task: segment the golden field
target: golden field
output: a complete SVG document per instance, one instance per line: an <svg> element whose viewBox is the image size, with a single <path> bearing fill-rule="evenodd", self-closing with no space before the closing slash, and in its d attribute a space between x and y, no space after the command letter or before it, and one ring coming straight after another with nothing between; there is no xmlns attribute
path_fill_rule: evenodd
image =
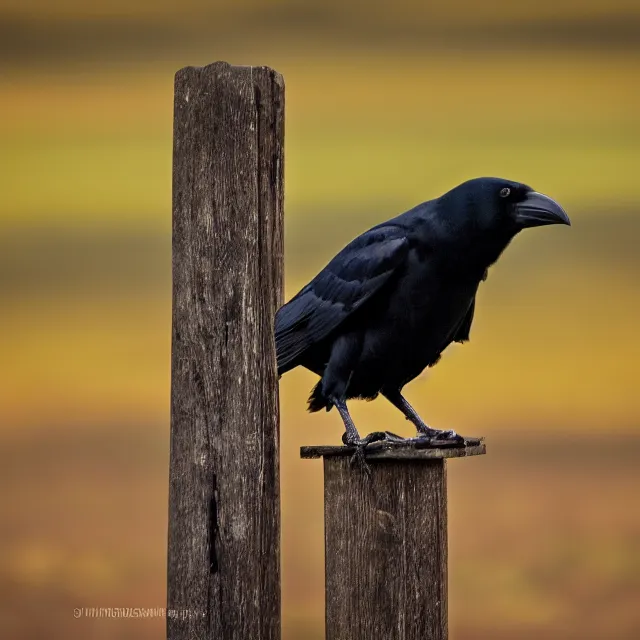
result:
<svg viewBox="0 0 640 640"><path fill-rule="evenodd" d="M431 424L489 438L487 457L449 463L451 639L633 639L640 635L640 513L637 508L640 450L637 357L640 353L639 321L640 155L640 48L616 39L620 24L638 19L637 3L567 2L508 3L494 0L482 14L462 0L453 8L426 11L408 0L392 11L377 1L366 16L331 1L320 9L322 29L297 15L291 2L273 3L272 14L260 3L181 3L88 5L70 0L58 3L0 3L4 23L22 25L3 45L0 82L0 170L2 177L0 253L0 468L2 507L0 582L0 636L11 638L161 638L164 620L76 620L72 609L84 606L163 606L165 597L171 277L171 169L173 73L181 66L222 59L241 64L269 64L284 74L286 85L286 290L289 297L356 233L472 176L497 175L522 180L562 202L574 226L534 230L517 238L483 284L470 344L451 348L437 367L407 388L409 398ZM309 416L303 409L315 376L298 370L282 379L283 622L285 640L321 639L323 626L322 465L298 460L299 445L339 441L342 426L334 414ZM538 48L529 33L522 45L475 40L465 47L459 29L516 33L528 24L563 24L565 43L553 40ZM354 416L362 431L384 428L409 434L400 415L382 401L354 405ZM591 45L583 32L586 23L611 30ZM440 27L456 44L419 40ZM50 27L40 47L31 35L40 23ZM271 20L247 28L248 15ZM179 27L193 39L168 38ZM77 36L85 30L102 35L94 40Z"/></svg>

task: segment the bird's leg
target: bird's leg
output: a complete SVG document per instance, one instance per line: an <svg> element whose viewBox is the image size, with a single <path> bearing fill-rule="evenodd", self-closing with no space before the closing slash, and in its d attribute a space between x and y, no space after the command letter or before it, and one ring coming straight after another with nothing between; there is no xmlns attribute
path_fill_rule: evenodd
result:
<svg viewBox="0 0 640 640"><path fill-rule="evenodd" d="M364 437L366 438L361 438L350 415L345 401L333 398L331 398L331 401L338 411L344 423L345 429L342 439L344 444L350 446L359 446L364 448L370 443L386 439L388 435L384 432L374 432Z"/></svg>
<svg viewBox="0 0 640 640"><path fill-rule="evenodd" d="M362 438L361 438L349 413L345 400L341 400L334 398L330 399L338 411L343 421L345 428L345 432L342 437L343 443L348 446L353 446L357 448L351 459L351 464L357 462L366 473L370 476L370 467L366 464L364 451L367 445L374 442L386 439L387 435L383 432L374 432Z"/></svg>
<svg viewBox="0 0 640 640"><path fill-rule="evenodd" d="M345 401L335 398L331 398L331 401L338 411L343 421L345 428L345 432L343 435L343 440L344 444L349 445L349 444L354 445L358 444L361 440L360 436L350 415Z"/></svg>
<svg viewBox="0 0 640 640"><path fill-rule="evenodd" d="M399 390L383 390L382 395L404 414L406 418L413 423L417 430L419 438L424 438L450 441L455 442L464 443L464 438L458 435L455 431L451 430L446 431L431 428L422 420L415 410L402 395Z"/></svg>

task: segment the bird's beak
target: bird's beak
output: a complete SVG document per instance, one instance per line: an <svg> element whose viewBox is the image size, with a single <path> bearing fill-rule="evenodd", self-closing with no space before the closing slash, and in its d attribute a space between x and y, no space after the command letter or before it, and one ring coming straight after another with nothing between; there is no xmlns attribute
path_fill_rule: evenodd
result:
<svg viewBox="0 0 640 640"><path fill-rule="evenodd" d="M515 205L515 213L518 224L523 228L554 224L562 224L571 225L570 219L562 207L555 201L549 197L539 192L531 191L527 195L523 201Z"/></svg>

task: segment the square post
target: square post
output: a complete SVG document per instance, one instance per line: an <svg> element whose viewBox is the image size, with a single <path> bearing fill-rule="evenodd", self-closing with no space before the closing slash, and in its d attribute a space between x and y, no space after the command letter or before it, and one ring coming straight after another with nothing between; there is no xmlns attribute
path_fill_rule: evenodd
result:
<svg viewBox="0 0 640 640"><path fill-rule="evenodd" d="M352 447L302 447L302 458L323 456L325 488L326 640L444 640L448 639L446 458L484 454L484 443L460 448L426 449L377 443L371 445L366 460L370 467L370 475L351 462Z"/></svg>
<svg viewBox="0 0 640 640"><path fill-rule="evenodd" d="M266 67L234 67L222 62L200 68L188 67L177 72L175 80L173 179L173 296L171 386L171 435L168 558L167 633L169 640L278 640L280 636L279 410L274 335L274 315L282 300L283 260L283 188L284 86L280 74Z"/></svg>

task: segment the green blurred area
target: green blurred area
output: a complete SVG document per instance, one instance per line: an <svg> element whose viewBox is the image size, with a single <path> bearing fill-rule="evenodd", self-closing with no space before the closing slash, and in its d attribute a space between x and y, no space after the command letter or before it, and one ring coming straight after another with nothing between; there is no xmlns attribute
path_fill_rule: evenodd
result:
<svg viewBox="0 0 640 640"><path fill-rule="evenodd" d="M640 120L640 48L634 35L640 22L638 2L456 2L435 6L408 0L396 3L370 2L365 10L339 2L88 3L0 2L0 222L0 352L0 473L3 505L0 636L18 638L158 637L164 621L73 620L75 606L163 606L165 581L171 273L171 170L173 73L181 66L223 59L239 64L269 64L286 80L286 288L289 297L357 233L471 177L492 174L523 181L561 201L572 218L572 229L536 229L515 240L482 286L470 344L448 350L439 366L407 388L412 403L434 425L490 436L487 458L451 464L451 623L453 640L488 638L637 638L640 632L637 602L640 595L640 515L630 507L639 461L636 356L640 354L638 276ZM314 375L297 370L282 380L283 605L286 640L322 638L322 483L320 466L296 459L299 445L338 441L342 427L334 414L308 416L303 409ZM384 428L409 433L396 411L380 401L353 406L361 430ZM29 615L38 605L42 620Z"/></svg>

